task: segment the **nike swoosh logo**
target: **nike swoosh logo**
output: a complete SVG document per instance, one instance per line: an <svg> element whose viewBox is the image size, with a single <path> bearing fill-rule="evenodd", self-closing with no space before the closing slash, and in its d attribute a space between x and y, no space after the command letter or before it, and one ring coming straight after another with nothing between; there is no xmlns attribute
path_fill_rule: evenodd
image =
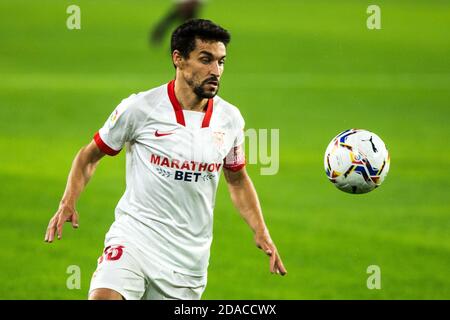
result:
<svg viewBox="0 0 450 320"><path fill-rule="evenodd" d="M158 137L166 136L169 135L173 134L175 132L168 132L162 133L158 132L158 130L155 131L155 136Z"/></svg>

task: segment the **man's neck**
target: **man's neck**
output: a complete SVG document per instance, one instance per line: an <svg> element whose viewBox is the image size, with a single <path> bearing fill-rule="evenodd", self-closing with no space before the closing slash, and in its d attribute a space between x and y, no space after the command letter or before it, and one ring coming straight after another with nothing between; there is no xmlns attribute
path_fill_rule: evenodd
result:
<svg viewBox="0 0 450 320"><path fill-rule="evenodd" d="M199 98L185 82L181 80L177 77L175 81L175 95L177 99L181 105L184 110L203 112L207 104L208 98L202 98L204 99Z"/></svg>

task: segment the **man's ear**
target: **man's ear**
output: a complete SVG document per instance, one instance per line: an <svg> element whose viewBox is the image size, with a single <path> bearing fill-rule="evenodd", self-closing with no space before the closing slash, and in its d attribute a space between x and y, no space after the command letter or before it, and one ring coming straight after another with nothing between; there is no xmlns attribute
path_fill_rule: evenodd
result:
<svg viewBox="0 0 450 320"><path fill-rule="evenodd" d="M178 50L174 50L172 54L172 61L175 67L178 68L182 68L184 59L181 54Z"/></svg>

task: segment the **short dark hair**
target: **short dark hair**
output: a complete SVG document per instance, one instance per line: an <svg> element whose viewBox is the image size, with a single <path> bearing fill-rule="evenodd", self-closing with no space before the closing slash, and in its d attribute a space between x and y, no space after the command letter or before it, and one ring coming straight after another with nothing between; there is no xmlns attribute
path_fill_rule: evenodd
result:
<svg viewBox="0 0 450 320"><path fill-rule="evenodd" d="M178 50L184 58L187 58L191 52L195 49L195 41L197 38L205 41L215 41L224 43L226 47L231 39L230 32L209 20L201 19L191 19L181 25L172 33L171 42L171 52Z"/></svg>

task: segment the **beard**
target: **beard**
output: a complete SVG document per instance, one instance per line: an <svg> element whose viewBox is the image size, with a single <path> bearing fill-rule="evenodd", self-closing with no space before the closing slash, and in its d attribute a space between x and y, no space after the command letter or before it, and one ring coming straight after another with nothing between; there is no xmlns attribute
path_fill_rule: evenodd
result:
<svg viewBox="0 0 450 320"><path fill-rule="evenodd" d="M201 99L210 99L216 96L219 90L220 84L218 79L214 77L204 80L201 84L197 85L192 82L194 81L188 81L188 84L193 88L193 92ZM209 82L213 81L217 82L217 88L212 90L207 90L206 87Z"/></svg>

